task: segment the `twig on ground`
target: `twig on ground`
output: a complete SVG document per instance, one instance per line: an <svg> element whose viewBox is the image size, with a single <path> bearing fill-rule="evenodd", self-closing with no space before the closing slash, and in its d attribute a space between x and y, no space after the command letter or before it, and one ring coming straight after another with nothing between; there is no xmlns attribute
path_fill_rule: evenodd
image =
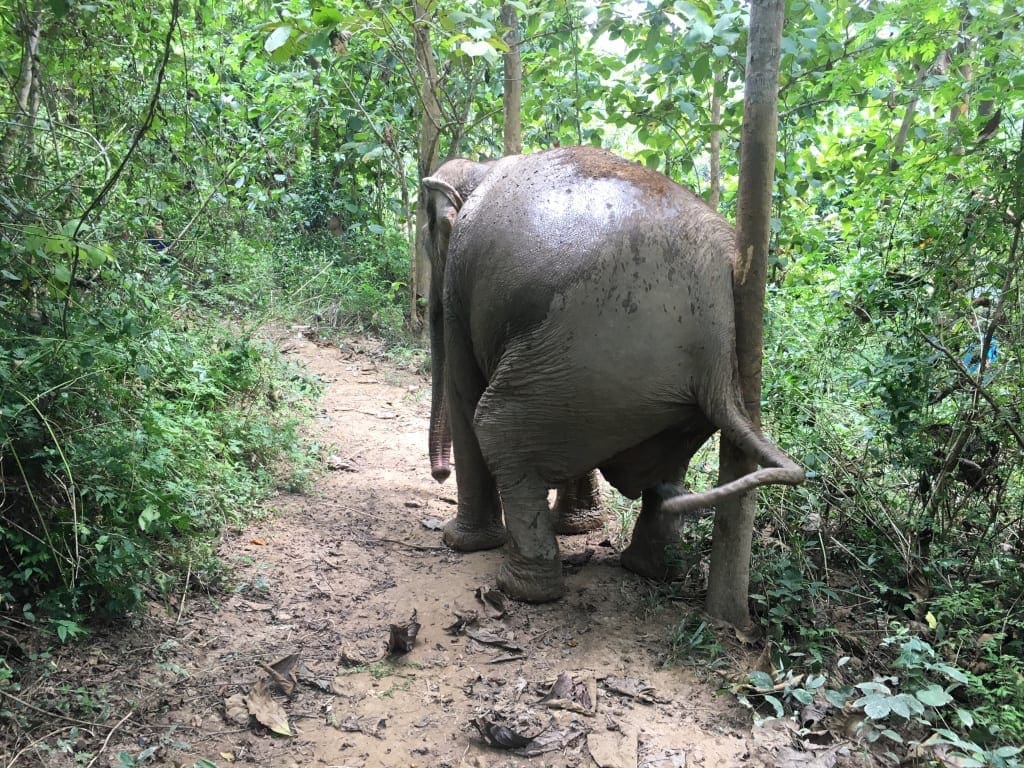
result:
<svg viewBox="0 0 1024 768"><path fill-rule="evenodd" d="M112 727L108 733L102 744L97 752L86 766L86 768L91 768L105 751L114 733L121 728L124 723L136 713L134 707Z"/></svg>
<svg viewBox="0 0 1024 768"><path fill-rule="evenodd" d="M92 728L98 727L99 723L81 720L59 713L40 708L23 700L7 691L0 690L0 695L4 696L27 708L51 718L65 721L79 725L83 725Z"/></svg>

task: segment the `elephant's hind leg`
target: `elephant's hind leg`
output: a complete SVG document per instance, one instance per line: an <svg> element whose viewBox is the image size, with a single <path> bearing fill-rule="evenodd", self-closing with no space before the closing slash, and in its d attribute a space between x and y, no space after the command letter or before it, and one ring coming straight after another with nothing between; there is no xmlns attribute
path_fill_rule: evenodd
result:
<svg viewBox="0 0 1024 768"><path fill-rule="evenodd" d="M555 515L555 533L569 535L584 533L599 529L604 525L604 519L601 509L597 471L595 470L579 478L558 488L553 510Z"/></svg>
<svg viewBox="0 0 1024 768"><path fill-rule="evenodd" d="M544 483L535 477L522 477L513 485L501 484L501 493L509 536L506 558L498 573L497 585L507 594L516 599L532 602L543 602L560 598L564 591L558 546L546 501L547 489Z"/></svg>
<svg viewBox="0 0 1024 768"><path fill-rule="evenodd" d="M635 523L631 543L621 554L620 561L623 567L639 575L659 581L669 581L680 576L680 565L676 548L680 539L681 520L679 515L667 513L662 508L663 501L683 493L682 489L672 484L662 484L643 491L641 512Z"/></svg>

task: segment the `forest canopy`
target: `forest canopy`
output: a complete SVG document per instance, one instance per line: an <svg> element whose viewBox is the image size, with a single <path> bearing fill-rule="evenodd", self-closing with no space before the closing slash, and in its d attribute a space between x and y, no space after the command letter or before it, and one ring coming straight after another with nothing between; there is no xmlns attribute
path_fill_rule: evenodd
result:
<svg viewBox="0 0 1024 768"><path fill-rule="evenodd" d="M522 64L521 140L524 153L577 143L601 146L656 169L696 191L728 218L734 217L749 7L744 3L658 0L509 2L519 33L511 38L499 2L103 2L0 0L0 598L9 621L46 627L64 640L84 632L90 619L129 612L149 597L176 593L201 570L212 589L220 577L210 544L221 525L242 519L269 487L300 486L319 458L297 432L316 385L283 364L258 332L271 321L294 320L315 325L324 336L371 332L403 354L420 347L428 272L416 250L418 181L447 157L491 158L503 154L503 61L512 40ZM876 654L919 686L911 714L965 742L957 748L993 765L996 745L1024 742L1024 422L1024 309L1020 289L1024 200L1024 5L1012 2L790 0L783 30L776 167L766 313L763 403L766 429L809 471L800 488L763 490L751 599L755 617L777 646L776 670L836 674L886 739L907 702L894 692L851 687L872 677L836 672L839 659ZM809 692L766 695L772 682L751 696L752 706L790 711ZM682 547L698 561L708 548L708 529L696 524ZM695 460L692 484L714 485L714 453ZM851 630L872 626L871 653Z"/></svg>

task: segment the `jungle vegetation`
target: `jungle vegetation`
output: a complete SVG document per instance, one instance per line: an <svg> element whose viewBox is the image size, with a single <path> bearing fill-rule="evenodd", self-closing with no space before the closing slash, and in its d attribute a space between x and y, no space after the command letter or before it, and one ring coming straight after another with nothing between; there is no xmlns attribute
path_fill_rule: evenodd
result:
<svg viewBox="0 0 1024 768"><path fill-rule="evenodd" d="M571 144L601 145L672 176L734 219L749 7L735 0L552 0L499 2L209 1L0 0L0 601L8 627L34 626L70 641L98 619L130 612L146 599L221 578L210 545L221 525L243 519L273 484L299 485L317 457L297 432L316 385L280 362L258 331L271 322L298 319L328 334L372 333L398 348L421 347L425 272L415 249L418 178L448 156L495 157L503 153L503 58L512 43L521 60L520 141L525 152ZM805 486L763 490L754 543L750 608L773 645L772 674L760 673L740 695L762 713L795 712L821 694L863 711L869 738L944 740L974 765L1016 765L1012 745L1024 742L1024 305L1021 292L1024 213L1024 6L1013 0L789 0L783 32L765 328L763 401L765 429L809 470ZM678 657L713 657L716 643L706 623L691 617L667 643ZM699 563L710 548L710 525L695 524L680 554ZM716 454L710 450L696 463L693 483L714 483Z"/></svg>

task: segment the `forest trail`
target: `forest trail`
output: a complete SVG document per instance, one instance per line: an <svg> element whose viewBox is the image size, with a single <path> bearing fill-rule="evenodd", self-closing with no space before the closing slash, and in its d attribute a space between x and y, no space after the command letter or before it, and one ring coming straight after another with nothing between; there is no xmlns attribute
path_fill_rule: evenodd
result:
<svg viewBox="0 0 1024 768"><path fill-rule="evenodd" d="M110 693L124 687L126 720L112 732L98 765L123 765L115 757L154 748L153 757L137 765L238 765L366 768L552 766L664 768L761 765L750 753L750 715L684 667L662 668L672 632L689 608L654 598L651 585L620 568L607 531L560 539L569 582L566 598L546 606L507 602L507 612L477 599L477 589L490 586L502 552L459 554L443 546L436 524L454 514L454 481L439 486L431 479L426 452L430 381L386 360L372 341L357 341L340 347L315 344L293 329L278 343L326 386L310 436L323 447L329 466L307 494L280 494L269 500L267 517L225 534L219 554L234 571L235 589L208 600L193 595L147 623L161 626L147 638L126 632L115 638L99 638L89 651L63 653L54 663L74 680L74 670ZM410 652L384 659L391 624L407 623L414 612L420 627ZM266 723L285 717L292 737L275 735L248 716L254 711ZM482 734L496 742L539 736L515 752L486 745ZM448 633L458 616L470 620L460 634ZM541 702L563 672L562 682L551 703Z"/></svg>

